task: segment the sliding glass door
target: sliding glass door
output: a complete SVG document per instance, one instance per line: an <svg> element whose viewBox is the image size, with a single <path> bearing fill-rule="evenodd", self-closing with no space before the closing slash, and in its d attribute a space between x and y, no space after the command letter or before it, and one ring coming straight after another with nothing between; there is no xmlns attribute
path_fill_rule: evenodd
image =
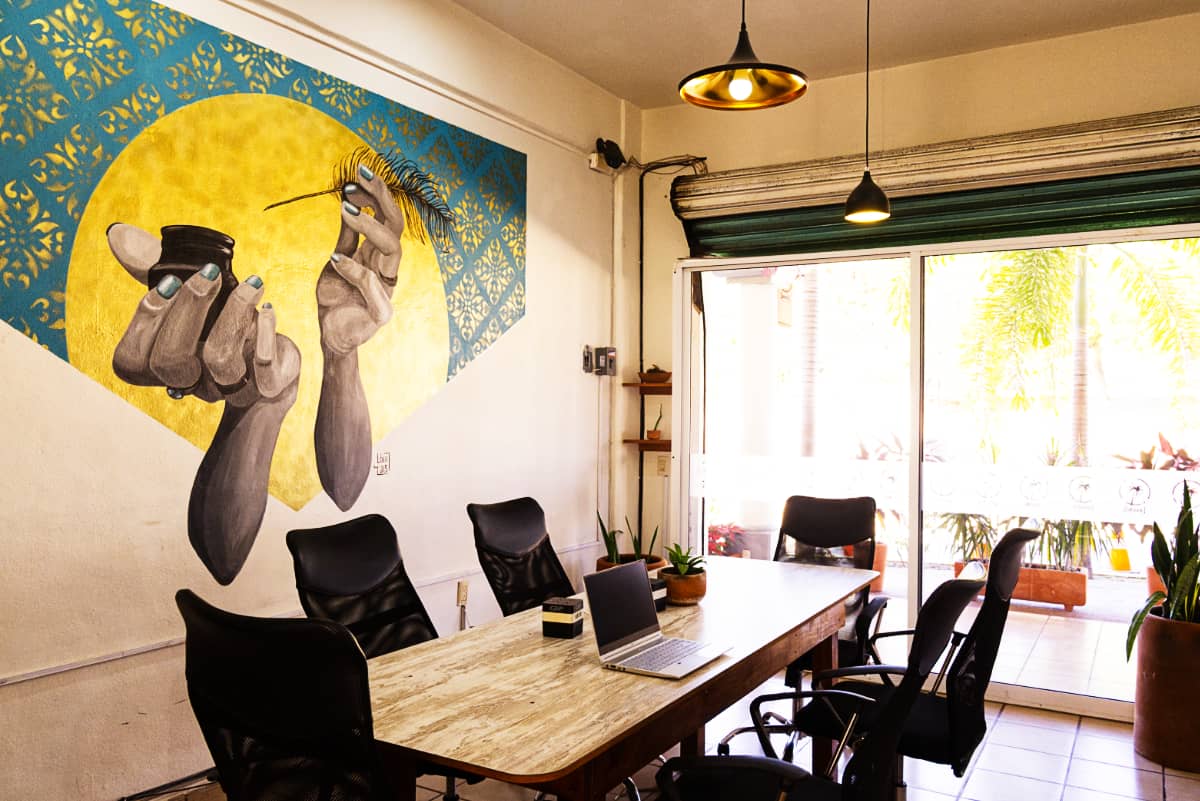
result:
<svg viewBox="0 0 1200 801"><path fill-rule="evenodd" d="M909 540L907 466L910 383L909 291L910 269L907 257L704 272L700 283L704 305L702 439L690 462L693 498L702 498L699 526L708 552L772 558L784 501L793 494L835 497L871 494L878 504L879 563L889 592L902 597L906 592L905 562ZM903 609L896 614L897 626L903 619Z"/></svg>
<svg viewBox="0 0 1200 801"><path fill-rule="evenodd" d="M1030 548L994 676L1000 682L1131 702L1134 690L1134 666L1124 660L1125 637L1130 617L1148 595L1149 531L1154 520L1171 529L1182 497L1183 482L1197 465L1186 453L1200 435L1195 384L1189 380L1200 345L1200 312L1192 301L1200 290L1200 250L1195 238L1107 243L947 255L925 258L925 345L923 546L925 592L967 560L982 559L1005 531L1019 526L1042 532Z"/></svg>
<svg viewBox="0 0 1200 801"><path fill-rule="evenodd" d="M1168 237L1147 232L920 248L861 256L723 263L690 262L678 297L700 312L682 330L684 375L678 377L683 424L679 497L689 538L710 551L772 557L783 503L789 495L874 496L879 504L878 537L886 546L882 591L893 597L885 626L900 627L930 591L969 561L984 561L996 541L1011 527L1032 528L1041 534L1029 548L993 679L1001 694L1016 701L1033 691L1037 703L1079 709L1069 697L1132 701L1134 668L1124 657L1127 621L1148 594L1149 533L1152 522L1172 530L1186 480L1200 475L1200 387L1192 379L1200 353L1200 242L1193 227Z"/></svg>

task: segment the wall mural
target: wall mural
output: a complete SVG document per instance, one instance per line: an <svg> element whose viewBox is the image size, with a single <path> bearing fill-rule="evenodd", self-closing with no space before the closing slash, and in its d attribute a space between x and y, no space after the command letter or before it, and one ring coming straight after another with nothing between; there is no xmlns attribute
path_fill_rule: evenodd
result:
<svg viewBox="0 0 1200 801"><path fill-rule="evenodd" d="M342 510L355 504L369 473L372 447L524 315L526 156L159 5L139 0L7 0L0 7L0 313L10 325L205 451L188 503L188 536L197 554L221 584L235 579L261 526L268 492L298 510L323 489Z"/></svg>

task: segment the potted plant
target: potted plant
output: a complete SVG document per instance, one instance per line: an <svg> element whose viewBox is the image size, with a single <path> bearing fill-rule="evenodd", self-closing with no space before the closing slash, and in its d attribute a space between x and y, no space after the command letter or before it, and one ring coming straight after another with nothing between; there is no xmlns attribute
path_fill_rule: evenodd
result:
<svg viewBox="0 0 1200 801"><path fill-rule="evenodd" d="M1162 765L1191 772L1200 772L1200 751L1194 747L1200 734L1200 695L1194 691L1196 666L1200 664L1200 607L1197 577L1200 572L1200 546L1191 508L1190 494L1185 481L1183 501L1171 547L1156 523L1153 528L1152 561L1165 590L1153 592L1131 620L1127 640L1127 660L1137 640L1138 657L1134 712L1134 746L1138 753Z"/></svg>
<svg viewBox="0 0 1200 801"><path fill-rule="evenodd" d="M652 364L649 370L643 372L639 372L639 377L642 383L665 383L669 381L671 376L671 372L662 369L656 364Z"/></svg>
<svg viewBox="0 0 1200 801"><path fill-rule="evenodd" d="M641 560L646 561L646 571L650 572L666 567L667 561L652 552L657 539L658 527L656 526L648 546L644 548L641 529L634 529L627 516L624 518L631 537L632 552L621 553L618 544L618 536L624 532L618 529L609 529L605 524L598 510L597 517L606 551L605 556L597 558L596 570L604 570L620 564Z"/></svg>
<svg viewBox="0 0 1200 801"><path fill-rule="evenodd" d="M685 551L679 543L667 548L667 556L671 564L660 571L660 577L666 581L667 603L678 605L696 605L706 594L707 582L706 572L702 566L704 561L702 556L692 555L690 547Z"/></svg>
<svg viewBox="0 0 1200 801"><path fill-rule="evenodd" d="M708 554L713 555L720 555L740 557L744 552L748 552L748 545L745 538L745 530L736 524L730 523L728 524L710 524L708 528Z"/></svg>
<svg viewBox="0 0 1200 801"><path fill-rule="evenodd" d="M1062 604L1067 613L1087 602L1087 574L1083 568L1093 550L1105 550L1107 543L1102 527L1090 521L1068 520L1055 520L1042 523L1042 537L1030 547L1030 555L1019 570L1017 583L1012 594L1013 599ZM968 561L987 562L997 530L1019 522L1012 519L997 527L987 516L973 514L945 515L961 559L953 564L956 577Z"/></svg>
<svg viewBox="0 0 1200 801"><path fill-rule="evenodd" d="M654 423L646 432L646 438L650 440L660 440L662 432L658 427L661 423L663 412L662 404L660 404L657 417Z"/></svg>

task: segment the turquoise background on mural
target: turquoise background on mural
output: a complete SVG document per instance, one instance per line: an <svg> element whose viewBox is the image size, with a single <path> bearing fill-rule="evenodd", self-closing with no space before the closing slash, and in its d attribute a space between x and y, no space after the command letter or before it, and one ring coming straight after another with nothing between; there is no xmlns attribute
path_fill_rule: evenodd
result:
<svg viewBox="0 0 1200 801"><path fill-rule="evenodd" d="M524 316L525 300L526 155L436 119L157 4L122 0L47 2L31 0L0 0L0 318L64 359L68 359L64 308L67 274L75 230L89 197L110 163L130 141L154 121L192 102L232 93L266 93L310 104L354 131L379 152L395 150L428 172L456 217L457 246L437 255L445 289L450 338L447 380Z"/></svg>

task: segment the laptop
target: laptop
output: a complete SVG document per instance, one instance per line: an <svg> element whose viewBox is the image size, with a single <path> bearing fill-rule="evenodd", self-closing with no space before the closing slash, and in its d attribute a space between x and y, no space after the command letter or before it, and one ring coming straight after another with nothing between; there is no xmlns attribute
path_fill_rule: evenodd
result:
<svg viewBox="0 0 1200 801"><path fill-rule="evenodd" d="M601 663L605 668L673 679L681 678L725 653L729 649L707 643L683 639L664 637L661 633L645 563L638 560L583 577Z"/></svg>

